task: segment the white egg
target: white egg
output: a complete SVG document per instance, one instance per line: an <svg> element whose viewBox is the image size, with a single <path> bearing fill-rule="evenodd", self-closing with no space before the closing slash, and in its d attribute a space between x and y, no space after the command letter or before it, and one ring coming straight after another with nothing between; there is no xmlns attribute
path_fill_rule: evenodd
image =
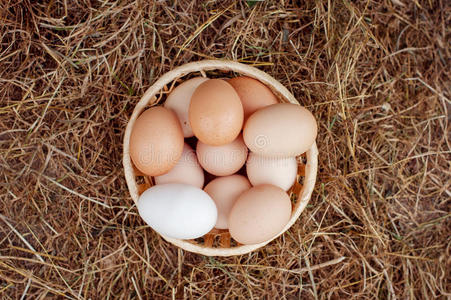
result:
<svg viewBox="0 0 451 300"><path fill-rule="evenodd" d="M246 169L249 181L255 186L262 184L271 184L279 187L286 191L293 185L296 179L298 165L295 157L281 158L266 157L250 152L246 165Z"/></svg>
<svg viewBox="0 0 451 300"><path fill-rule="evenodd" d="M168 96L164 104L165 107L175 112L179 120L183 130L184 137L191 137L194 135L189 121L188 114L190 104L192 95L198 86L202 83L208 80L208 78L200 77L196 77L190 79L183 82L172 90Z"/></svg>
<svg viewBox="0 0 451 300"><path fill-rule="evenodd" d="M185 142L182 154L179 160L176 164L168 173L158 176L154 177L156 184L179 183L189 184L199 188L202 188L204 184L204 174L203 170L199 164L195 151L187 144Z"/></svg>
<svg viewBox="0 0 451 300"><path fill-rule="evenodd" d="M169 184L156 185L148 189L142 194L138 200L137 207L140 215L147 224L160 234L164 236L179 239L192 239L200 237L209 232L215 226L217 219L217 209L215 203L207 193L200 189L191 185L171 183Z"/></svg>

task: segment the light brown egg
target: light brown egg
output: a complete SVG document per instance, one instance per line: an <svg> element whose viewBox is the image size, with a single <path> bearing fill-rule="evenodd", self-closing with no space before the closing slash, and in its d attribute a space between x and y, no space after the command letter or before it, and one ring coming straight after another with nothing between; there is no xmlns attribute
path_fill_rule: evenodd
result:
<svg viewBox="0 0 451 300"><path fill-rule="evenodd" d="M245 191L249 189L251 185L247 178L241 175L230 175L232 176L219 177L208 183L204 190L204 191L208 193L215 203L218 210L218 216L215 228L222 229L228 229L228 219L230 211L233 205L239 196Z"/></svg>
<svg viewBox="0 0 451 300"><path fill-rule="evenodd" d="M159 176L155 176L155 184L180 183L192 185L202 189L204 184L204 174L203 170L199 164L194 150L187 144L185 142L182 154L179 160L173 168L168 172L164 174Z"/></svg>
<svg viewBox="0 0 451 300"><path fill-rule="evenodd" d="M233 239L242 244L256 244L267 241L281 232L290 219L292 206L288 194L280 188L272 185L265 184L254 187L246 191L240 195L231 209L229 217L229 230Z"/></svg>
<svg viewBox="0 0 451 300"><path fill-rule="evenodd" d="M298 167L297 161L295 157L277 158L260 156L254 153L250 152L246 164L246 170L249 180L254 186L262 184L271 184L279 187L286 191L288 191L294 183L296 179Z"/></svg>
<svg viewBox="0 0 451 300"><path fill-rule="evenodd" d="M144 111L136 120L131 133L130 140L130 156L134 164L140 171L149 176L156 176L161 175L169 171L177 162L181 156L183 149L184 142L182 128L174 112L161 106L155 106Z"/></svg>
<svg viewBox="0 0 451 300"><path fill-rule="evenodd" d="M305 108L296 104L286 103L278 103L263 108L257 111L249 117L244 127L243 132L244 141L249 149L253 152L260 155L270 157L293 157L306 152L315 141L317 134L317 124L315 119L311 112Z"/></svg>
<svg viewBox="0 0 451 300"><path fill-rule="evenodd" d="M185 137L192 137L193 133L189 121L188 113L192 95L197 87L202 83L208 80L208 78L200 77L196 77L190 79L183 82L179 85L174 88L168 96L164 104L165 107L170 109L175 112L181 124L183 131Z"/></svg>
<svg viewBox="0 0 451 300"><path fill-rule="evenodd" d="M231 85L225 81L220 79L211 79L200 84L193 94L189 109L189 120L195 136L201 141L206 144L215 146L222 145L232 142L238 135L242 129L243 121L243 108L239 96Z"/></svg>
<svg viewBox="0 0 451 300"><path fill-rule="evenodd" d="M278 103L278 99L268 87L259 81L250 77L244 76L240 76L231 79L228 81L234 88L237 92L241 100L243 106L244 114L244 120L246 121L249 116L259 109L264 107L270 105Z"/></svg>
<svg viewBox="0 0 451 300"><path fill-rule="evenodd" d="M235 140L227 144L219 146L214 146L208 145L199 140L197 144L196 152L200 164L208 173L218 176L225 176L233 174L239 170L245 163L247 158L248 150L240 134Z"/></svg>

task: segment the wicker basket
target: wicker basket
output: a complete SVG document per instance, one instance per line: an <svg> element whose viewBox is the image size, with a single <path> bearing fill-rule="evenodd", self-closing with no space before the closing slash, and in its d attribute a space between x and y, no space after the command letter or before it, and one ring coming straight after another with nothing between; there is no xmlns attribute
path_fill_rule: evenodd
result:
<svg viewBox="0 0 451 300"><path fill-rule="evenodd" d="M123 163L125 176L129 191L133 200L136 204L140 194L153 185L152 179L145 176L135 168L130 158L129 151L130 137L133 126L139 115L148 107L161 102L162 96L170 91L173 87L175 82L181 78L192 73L197 73L205 77L208 71L220 72L225 78L227 73L234 72L257 79L269 87L278 97L283 102L288 102L299 104L292 94L279 82L264 72L256 68L233 61L211 60L202 61L189 63L176 68L160 77L145 93L134 109L125 131L123 154ZM232 239L228 231L214 229L203 237L195 240L181 240L162 236L165 240L185 250L208 256L229 256L246 254L267 244L282 234L292 226L304 209L310 199L316 181L318 149L315 143L306 153L298 157L298 180L288 193L294 198L292 215L288 223L279 234L271 239L261 243L252 245L240 245Z"/></svg>

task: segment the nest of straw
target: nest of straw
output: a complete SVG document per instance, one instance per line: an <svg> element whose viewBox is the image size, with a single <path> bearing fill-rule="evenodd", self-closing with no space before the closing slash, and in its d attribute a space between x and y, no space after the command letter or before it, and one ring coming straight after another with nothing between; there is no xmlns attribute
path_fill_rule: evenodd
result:
<svg viewBox="0 0 451 300"><path fill-rule="evenodd" d="M451 220L450 73L451 3L442 0L326 1L132 1L7 1L0 2L0 298L5 299L99 299L231 298L248 299L341 298L424 299L449 297L451 292ZM259 67L285 85L301 103L314 113L319 122L318 146L320 155L317 182L312 198L300 218L288 232L258 251L238 257L210 258L185 252L167 243L143 223L129 196L121 165L123 132L134 106L148 87L162 74L189 61L223 58L231 59Z"/></svg>

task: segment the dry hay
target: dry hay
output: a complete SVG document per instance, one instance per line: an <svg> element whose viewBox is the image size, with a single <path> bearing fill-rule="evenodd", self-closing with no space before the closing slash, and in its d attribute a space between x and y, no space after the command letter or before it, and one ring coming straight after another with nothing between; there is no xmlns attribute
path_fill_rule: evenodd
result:
<svg viewBox="0 0 451 300"><path fill-rule="evenodd" d="M0 215L0 298L5 299L69 298L74 299L159 299L170 298L215 299L229 298L250 299L349 299L414 299L449 298L451 294L451 217L450 86L450 42L451 4L446 0L324 1L267 1L255 4L242 1L106 1L84 0L24 1L5 0L0 3ZM128 194L121 165L122 134L133 107L145 90L162 74L175 66L206 58L228 58L258 66L282 82L319 120L320 170L312 201L297 223L283 236L257 252L240 257L210 258L184 252L166 243L142 222Z"/></svg>

